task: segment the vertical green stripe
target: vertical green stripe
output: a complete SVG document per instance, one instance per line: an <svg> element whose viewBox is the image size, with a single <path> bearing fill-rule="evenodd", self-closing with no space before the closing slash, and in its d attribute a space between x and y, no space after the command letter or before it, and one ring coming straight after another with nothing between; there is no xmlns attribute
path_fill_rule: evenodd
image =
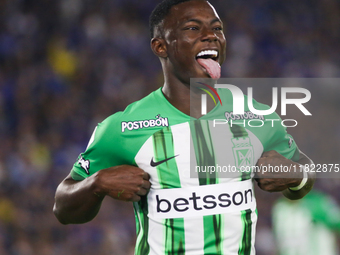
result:
<svg viewBox="0 0 340 255"><path fill-rule="evenodd" d="M176 156L175 154L174 147L173 136L169 127L164 129L157 132L153 135L154 155L154 161L156 162ZM160 185L162 189L173 188L180 188L181 186L180 179L176 162L176 158L173 158L157 166L156 167Z"/></svg>
<svg viewBox="0 0 340 255"><path fill-rule="evenodd" d="M181 218L178 218L174 219L165 219L163 223L167 226L165 230L165 254L168 255L183 255L185 254L185 250L184 227L184 220Z"/></svg>
<svg viewBox="0 0 340 255"><path fill-rule="evenodd" d="M164 244L165 254L171 255L180 254L185 254L185 243L184 222L184 218L177 218L175 219L164 219L163 223L165 227L164 238ZM169 127L155 133L153 136L154 156L154 161L156 162L172 157L176 156L174 149L173 135ZM180 188L181 186L178 170L177 164L175 158L173 158L157 166L156 167L160 185L161 189L176 188Z"/></svg>
<svg viewBox="0 0 340 255"><path fill-rule="evenodd" d="M133 207L135 212L134 216L135 214L136 230L136 234L138 240L138 237L142 231L142 227L138 217L139 216L138 207L137 203L135 202L133 202Z"/></svg>
<svg viewBox="0 0 340 255"><path fill-rule="evenodd" d="M208 167L212 166L216 167L216 162L214 148L208 121L200 120L195 120L190 122L190 126L191 130L193 143L196 157L196 164L202 168L206 167L206 173L202 172L198 172L199 184L201 185L218 184L218 179L215 171L213 174L208 171ZM212 254L221 255L223 254L222 245L223 240L222 236L223 230L222 225L222 215L209 215L203 216L204 234L204 254Z"/></svg>
<svg viewBox="0 0 340 255"><path fill-rule="evenodd" d="M204 254L210 254L223 255L223 233L223 216L219 214L217 215L211 215L203 216L204 230Z"/></svg>
<svg viewBox="0 0 340 255"><path fill-rule="evenodd" d="M192 134L192 138L196 157L196 164L201 167L202 170L205 166L207 171L198 173L199 180L199 184L202 185L214 184L218 183L216 172L210 174L207 167L216 166L216 163L214 149L208 121L195 120L190 122L190 126Z"/></svg>
<svg viewBox="0 0 340 255"><path fill-rule="evenodd" d="M249 210L242 211L241 216L241 218L243 226L243 234L238 253L240 255L250 255L251 251L252 231L252 226L251 215L252 211L248 209ZM235 125L230 125L230 129L234 137L234 139L236 139L244 137L248 137L248 133L247 132L243 126ZM251 178L251 172L245 172L241 173L241 181L246 180ZM251 146L251 144L248 145ZM250 143L250 138L249 141Z"/></svg>
<svg viewBox="0 0 340 255"><path fill-rule="evenodd" d="M238 254L241 255L250 255L251 251L252 231L252 226L251 215L252 211L250 209L242 211L241 217L243 225L243 234L241 242L239 248Z"/></svg>
<svg viewBox="0 0 340 255"><path fill-rule="evenodd" d="M134 208L139 215L140 217L140 224L137 228L137 242L135 250L135 254L141 255L145 255L149 254L150 250L150 247L148 241L148 233L149 227L147 213L148 215L148 205L146 196L142 196L140 201L139 201L137 206L135 205L134 204Z"/></svg>
<svg viewBox="0 0 340 255"><path fill-rule="evenodd" d="M237 125L233 125L229 124L231 132L233 133L234 138L243 137L247 137L248 135L248 134L244 127L242 126Z"/></svg>

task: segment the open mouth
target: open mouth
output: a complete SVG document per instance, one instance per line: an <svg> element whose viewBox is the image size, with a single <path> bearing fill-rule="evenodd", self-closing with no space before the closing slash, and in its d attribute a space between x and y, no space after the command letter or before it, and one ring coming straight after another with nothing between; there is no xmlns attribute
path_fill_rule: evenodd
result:
<svg viewBox="0 0 340 255"><path fill-rule="evenodd" d="M217 61L218 57L218 51L214 50L204 50L200 52L199 52L196 57L196 59L202 58L205 59L214 59L212 60Z"/></svg>
<svg viewBox="0 0 340 255"><path fill-rule="evenodd" d="M218 60L218 56L219 54L217 50L203 50L196 55L196 59L203 69L211 78L215 79L219 79L221 75L221 68L217 60Z"/></svg>

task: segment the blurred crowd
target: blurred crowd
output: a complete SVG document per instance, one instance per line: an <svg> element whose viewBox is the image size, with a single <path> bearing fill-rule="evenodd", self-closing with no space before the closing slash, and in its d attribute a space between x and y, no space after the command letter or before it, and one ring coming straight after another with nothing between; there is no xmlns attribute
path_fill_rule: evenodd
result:
<svg viewBox="0 0 340 255"><path fill-rule="evenodd" d="M64 226L57 222L52 212L55 188L69 172L79 153L83 151L95 126L106 117L125 108L128 104L141 98L162 85L163 80L161 66L149 47L148 16L159 1L153 0L53 0L2 0L0 7L0 255L37 255L72 254L123 255L132 254L135 237L135 223L131 204L106 199L101 211L94 221L83 225L72 225ZM231 0L225 1L211 0L225 24L225 32L228 42L228 57L222 68L222 77L275 78L284 77L327 78L340 76L340 3L336 0L252 0ZM309 103L317 118L301 118L298 127L289 129L302 150L318 163L339 163L340 139L340 121L337 117L340 107L340 87L313 89L320 99ZM258 230L258 255L275 255L275 247L267 241L271 238L271 206L280 195L268 194L258 190L259 219ZM340 202L340 179L318 179L316 186Z"/></svg>

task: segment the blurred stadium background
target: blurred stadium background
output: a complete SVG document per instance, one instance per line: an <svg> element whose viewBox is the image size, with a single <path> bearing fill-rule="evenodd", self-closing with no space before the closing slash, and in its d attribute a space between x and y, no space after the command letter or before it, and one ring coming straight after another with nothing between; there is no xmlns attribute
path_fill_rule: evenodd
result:
<svg viewBox="0 0 340 255"><path fill-rule="evenodd" d="M72 225L64 226L58 223L52 212L55 190L58 184L69 172L79 153L83 151L96 124L112 113L123 109L130 103L141 98L162 85L162 71L158 60L152 53L149 46L148 16L159 0L52 0L0 0L0 9L0 255L37 255L72 254L123 255L132 254L135 237L135 225L131 204L105 200L101 211L94 221L83 225ZM223 67L222 77L292 77L327 78L340 76L340 2L336 0L251 0L212 1L226 26L225 34L228 40L228 58ZM317 88L311 93L319 98L309 103L310 110L318 118L299 118L298 128L288 128L301 149L317 163L339 163L340 139L340 86L329 88ZM275 255L275 247L271 225L271 207L280 194L271 194L257 190L259 214L257 245L259 255ZM316 188L332 196L339 204L340 198L340 179L317 179ZM290 117L294 118L294 111Z"/></svg>

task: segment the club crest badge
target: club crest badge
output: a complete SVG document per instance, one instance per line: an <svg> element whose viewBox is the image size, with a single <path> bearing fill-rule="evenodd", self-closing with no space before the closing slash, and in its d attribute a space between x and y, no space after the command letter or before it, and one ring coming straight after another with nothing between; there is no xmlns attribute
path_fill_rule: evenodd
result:
<svg viewBox="0 0 340 255"><path fill-rule="evenodd" d="M233 147L233 153L236 167L240 170L240 168L252 167L254 164L254 150L249 137L238 137L240 138L236 138L232 139Z"/></svg>

